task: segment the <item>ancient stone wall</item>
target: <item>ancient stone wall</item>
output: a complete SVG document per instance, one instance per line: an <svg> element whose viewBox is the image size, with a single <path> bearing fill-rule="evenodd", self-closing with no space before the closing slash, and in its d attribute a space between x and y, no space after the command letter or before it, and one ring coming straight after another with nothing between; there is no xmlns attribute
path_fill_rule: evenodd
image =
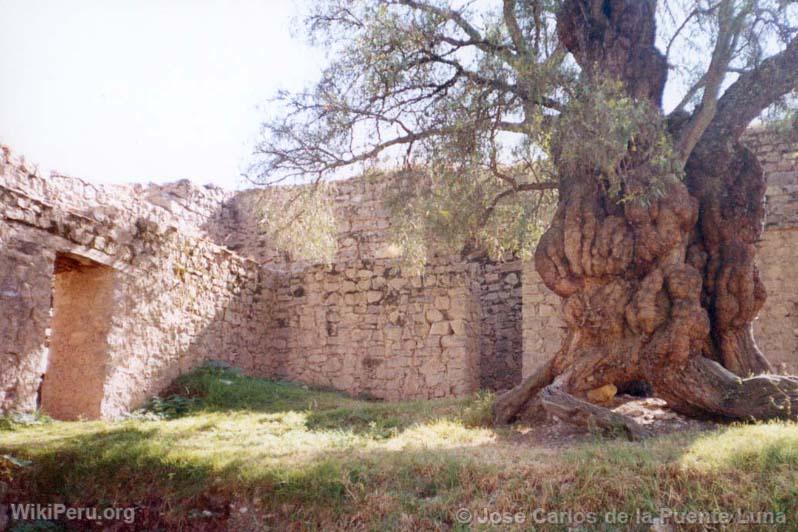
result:
<svg viewBox="0 0 798 532"><path fill-rule="evenodd" d="M41 382L40 407L55 419L78 419L82 416L93 418L100 417L104 395L109 334L114 310L114 289L116 282L116 271L112 268L89 261L66 255L56 255L53 288L53 303L48 363L45 375Z"/></svg>
<svg viewBox="0 0 798 532"><path fill-rule="evenodd" d="M315 342L301 323L313 322L307 315L314 311L305 309L308 299L294 300L283 295L289 324L280 334L306 343L302 348L313 350L316 364L308 368L301 350L293 344L281 357L285 360L286 376L307 382L334 386L351 392L389 398L437 396L447 387L459 394L480 387L497 390L510 388L521 379L521 265L519 261L500 263L480 262L466 263L458 257L435 257L424 279L402 275L398 247L392 242L390 216L384 202L389 181L384 176L374 175L335 182L330 187L337 229L337 250L331 269L288 260L276 251L258 225L257 191L244 191L226 201L215 218L203 226L218 242L277 271L289 272L291 289L314 295L319 289L314 278L324 276L327 283L345 283L347 300L378 298L367 278L348 280L329 272L372 271L371 282L384 289L384 271L391 270L397 279L406 279L408 286L416 285L412 292L401 296L412 303L402 312L424 316L426 303L441 295L456 300L463 299L462 289L469 287L473 308L469 326L468 352L441 348L435 356L442 361L436 368L431 363L423 367L427 380L441 383L426 390L417 390L418 370L403 366L405 360L431 357L435 346L425 344L423 356L419 348L426 335L418 334L419 346L408 340L409 333L405 330L403 343L395 345L386 340L394 325L381 319L375 333L357 333L349 354L342 356L340 347L331 347L330 342L340 345L341 339L325 340L320 317ZM392 353L393 361L387 364L400 379L389 382L391 387L401 386L402 395L367 383L375 373L356 361L366 356L353 354L370 349ZM317 314L330 312L346 322L359 323L361 311L350 305L329 304L326 297L310 301ZM468 369L467 388L443 368L451 357L463 357L455 363ZM449 268L454 277L468 276L454 285L428 283L438 275L429 271ZM381 310L385 305L372 300L370 314L390 314L392 310ZM381 383L386 370L380 369L377 380ZM348 362L342 365L339 361L343 356ZM382 323L389 323L384 332ZM345 281L355 281L354 287Z"/></svg>
<svg viewBox="0 0 798 532"><path fill-rule="evenodd" d="M99 187L58 175L45 180L5 149L0 160L0 373L0 410L31 410L37 406L40 383L47 370L51 327L60 325L51 318L51 300L55 260L58 253L68 253L111 268L116 272L113 289L113 307L107 334L101 414L110 418L140 404L180 373L210 358L223 358L252 370L265 365L262 354L269 351L269 330L273 278L258 265L200 237L201 231L183 218L178 208L176 214L142 199L142 187ZM71 378L63 393L81 394L85 383ZM80 334L81 323L97 308L84 308L85 316L73 316L74 333Z"/></svg>
<svg viewBox="0 0 798 532"><path fill-rule="evenodd" d="M524 262L522 295L523 307L523 338L522 371L523 378L529 376L556 353L560 347L566 331L566 324L561 315L561 298L546 287L535 269L533 261Z"/></svg>
<svg viewBox="0 0 798 532"><path fill-rule="evenodd" d="M518 260L501 263L482 263L476 273L478 277L480 321L479 326L479 366L480 388L491 390L506 390L521 382L522 372L523 333L522 322L522 262Z"/></svg>
<svg viewBox="0 0 798 532"><path fill-rule="evenodd" d="M754 325L755 337L759 346L778 371L798 374L798 139L790 139L787 135L761 129L755 129L748 132L746 140L759 156L767 177L765 230L758 247L757 259L761 277L767 289L768 298Z"/></svg>
<svg viewBox="0 0 798 532"><path fill-rule="evenodd" d="M0 221L0 411L4 412L13 409L28 411L35 409L41 375L45 372L49 346L47 332L50 325L51 280L54 252L36 243L11 237L11 229L4 221ZM0 201L6 202L8 196L0 188Z"/></svg>
<svg viewBox="0 0 798 532"><path fill-rule="evenodd" d="M760 274L769 294L767 300L754 323L755 338L759 347L778 372L798 374L798 292L796 274L798 270L798 228L787 229L768 229L758 246Z"/></svg>
<svg viewBox="0 0 798 532"><path fill-rule="evenodd" d="M67 417L103 415L112 418L134 407L165 387L175 377L208 359L223 359L256 375L285 378L386 399L442 397L467 394L479 388L485 350L493 345L480 337L481 302L497 299L498 291L482 273L484 266L453 259L440 260L420 276L404 275L388 249L387 216L375 187L363 179L340 183L338 197L341 248L332 266L285 263L260 236L251 210L230 219L229 214L249 193L234 195L182 181L166 185L98 186L57 174L45 180L6 151L0 169L0 216L4 244L0 257L3 266L2 291L3 376L0 382L0 408L31 410L44 399L82 393L86 400L77 413L53 405L54 414ZM88 308L80 316L77 304L67 305L69 318L53 321L53 290L55 258L64 252L113 270L113 303L102 343L80 344L80 323L91 323L97 309ZM74 370L51 391L41 385L44 374L66 367L79 367L96 345L107 346L100 362L78 382ZM505 342L505 316L493 316L490 337ZM211 241L223 237L225 224L238 253ZM51 339L65 344L63 350L50 350L51 327L59 327ZM89 383L102 380L100 405L94 399L97 387ZM78 353L74 361L64 360L60 351ZM510 279L511 289L517 290L518 279ZM502 275L495 286L506 286ZM48 355L60 357L50 365ZM58 398L43 404L59 405ZM253 255L260 263L240 255Z"/></svg>
<svg viewBox="0 0 798 532"><path fill-rule="evenodd" d="M406 276L393 261L378 259L342 262L329 266L316 266L290 274L278 290L280 328L275 332L284 342L284 350L279 351L277 375L287 379L335 388L355 394L391 400L459 396L472 392L478 388L477 338L478 332L478 302L472 290L473 268L463 264L430 265L423 276Z"/></svg>
<svg viewBox="0 0 798 532"><path fill-rule="evenodd" d="M337 250L332 262L338 263L356 260L367 260L395 258L399 255L399 249L391 243L389 213L383 203L386 187L389 183L377 176L361 177L332 182L326 193L332 202L336 225ZM214 240L239 254L253 259L262 264L269 264L281 269L293 269L310 266L279 253L263 233L259 220L263 214L258 198L265 191L256 189L239 192L223 202L216 216L208 221L204 227ZM294 193L291 186L276 191L288 195Z"/></svg>

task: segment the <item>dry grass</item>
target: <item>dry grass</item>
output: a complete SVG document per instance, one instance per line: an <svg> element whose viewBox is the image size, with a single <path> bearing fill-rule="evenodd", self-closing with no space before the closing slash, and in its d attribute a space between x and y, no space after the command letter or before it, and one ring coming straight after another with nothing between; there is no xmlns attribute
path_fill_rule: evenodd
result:
<svg viewBox="0 0 798 532"><path fill-rule="evenodd" d="M636 521L666 508L676 512L770 512L783 530L798 530L798 426L787 423L735 426L708 433L684 433L637 443L597 439L560 451L526 445L511 432L481 427L491 400L486 395L464 400L389 403L359 401L332 393L212 371L200 371L181 380L173 390L196 400L170 399L152 406L168 418L146 415L119 422L49 422L24 426L7 421L0 431L0 456L0 478L11 488L6 498L12 501L62 502L76 506L138 506L136 526L143 530L159 526L175 529L398 529L468 529L456 519L458 508L468 508L477 517L484 507L501 518L514 520L517 512L525 513L525 523L503 524L505 528L558 530L594 516L596 523L582 522L583 529L648 529L650 524ZM606 512L629 513L632 525L603 524ZM678 528L703 530L698 524ZM473 528L489 528L474 521Z"/></svg>

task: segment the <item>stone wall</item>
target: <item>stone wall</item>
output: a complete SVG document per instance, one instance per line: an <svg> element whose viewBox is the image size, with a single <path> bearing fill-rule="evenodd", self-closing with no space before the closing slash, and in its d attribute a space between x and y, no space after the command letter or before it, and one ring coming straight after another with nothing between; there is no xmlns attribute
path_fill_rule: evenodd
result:
<svg viewBox="0 0 798 532"><path fill-rule="evenodd" d="M51 279L54 252L35 243L11 237L11 229L4 221L0 221L0 412L15 409L30 411L36 408L36 401L41 375L45 373L48 348L47 332L50 324ZM7 197L0 188L0 201L5 201Z"/></svg>
<svg viewBox="0 0 798 532"><path fill-rule="evenodd" d="M289 275L278 291L280 329L276 332L285 344L278 357L277 375L287 379L335 388L354 394L392 400L460 396L476 390L478 386L477 346L478 322L478 303L472 291L473 272L467 264L429 265L423 276L406 276L391 260L379 259L343 262L328 266L315 266Z"/></svg>
<svg viewBox="0 0 798 532"><path fill-rule="evenodd" d="M101 416L107 368L108 339L114 310L114 289L116 282L116 271L112 268L65 255L56 255L53 289L53 303L48 366L41 384L40 407L55 419L77 419L83 416L93 418Z"/></svg>
<svg viewBox="0 0 798 532"><path fill-rule="evenodd" d="M382 201L389 182L376 175L367 177L363 176L331 183L327 193L332 202L336 223L337 251L332 263L340 263L355 260L367 260L397 258L399 249L391 243L389 214ZM274 266L280 269L293 269L311 266L290 259L276 250L260 228L259 219L261 215L258 198L264 191L258 189L242 191L223 201L215 216L209 219L204 228L214 240L239 254L253 259L260 263ZM277 193L292 194L292 186L284 189L275 189Z"/></svg>
<svg viewBox="0 0 798 532"><path fill-rule="evenodd" d="M765 171L767 179L766 202L766 216L765 225L766 229L787 229L792 230L798 228L798 132L781 132L758 128L747 131L744 141L757 155Z"/></svg>
<svg viewBox="0 0 798 532"><path fill-rule="evenodd" d="M389 182L384 176L374 175L335 182L329 187L336 221L338 248L330 269L286 260L259 229L257 202L258 191L244 191L224 202L217 216L203 226L219 242L240 254L278 271L289 272L290 293L299 290L314 298L318 289L316 277L323 276L328 284L345 284L349 300L378 297L368 280L341 278L337 273L351 271L372 272L371 279L383 291L385 279L382 272L389 269L415 289L402 297L414 302L402 312L423 316L426 311L416 310L440 295L462 300L464 287L470 286L473 309L469 327L468 353L444 349L435 355L443 362L436 367L430 363L422 366L428 381L440 383L425 391L416 390L419 370L409 368L401 361L433 356L434 346L424 344L424 356L419 349L425 336L418 332L418 347L409 338L406 330L402 344L390 344L384 337L393 333L393 325L381 318L376 333L357 332L349 354L339 354L340 339L325 340L323 322L319 317L315 341L301 323L312 322L303 306L310 303L318 315L328 312L356 325L364 313L350 305L330 304L326 297L294 300L283 295L289 325L280 334L305 343L301 348L313 350L315 364L308 368L302 350L293 345L281 357L287 360L283 367L294 368L284 374L289 378L337 387L353 393L364 393L385 398L437 396L446 387L458 395L480 387L497 390L510 388L521 379L521 264L517 261L502 263L478 262L466 263L458 257L435 257L424 279L402 276L398 249L392 242L390 216L383 202ZM387 364L404 384L390 383L392 387L400 386L401 394L369 384L374 373L361 363L368 349L391 353L395 360ZM451 357L465 357L455 362L472 373L461 383L443 367ZM430 280L441 276L434 271L449 268L452 277L464 277L455 284L442 283L430 285ZM370 314L390 314L393 310L381 310L386 305L372 300ZM355 282L354 288L346 281Z"/></svg>
<svg viewBox="0 0 798 532"><path fill-rule="evenodd" d="M195 187L187 182L145 186L97 186L56 173L45 180L5 149L0 172L0 228L3 236L0 317L3 346L0 410L34 409L42 398L81 396L85 401L74 410L53 406L53 413L62 417L92 416L114 417L142 403L180 374L211 358L225 360L255 375L285 378L386 399L401 399L460 396L478 389L480 381L480 342L481 298L488 295L479 266L448 258L430 266L422 277L403 274L396 260L383 255L388 245L386 213L371 181L351 180L337 185L341 250L331 267L284 262L257 232L256 218L252 210L234 214L251 192L233 195L211 187ZM70 319L51 319L53 288L56 257L67 253L113 270L113 302L104 336L105 358L94 366L102 385L100 405L93 399L97 386L67 370L65 383L41 390L43 375L67 366L79 367L96 344L70 343L81 322L98 315L78 315L78 304L68 305ZM63 344L63 350L50 350L50 328L57 327L52 339ZM78 353L73 361L63 359L63 352ZM505 334L496 326L497 339Z"/></svg>
<svg viewBox="0 0 798 532"><path fill-rule="evenodd" d="M522 371L523 377L527 377L536 371L560 349L567 327L565 322L561 315L561 298L547 288L535 269L533 261L524 262L522 295L523 307L523 338Z"/></svg>
<svg viewBox="0 0 798 532"><path fill-rule="evenodd" d="M798 141L792 140L785 134L755 127L747 132L744 140L757 154L764 169L767 181L765 231L758 245L758 266L768 294L767 301L754 323L755 337L758 345L777 370L798 375L798 291L796 277L798 273ZM523 303L523 375L528 376L560 348L565 329L565 323L560 314L560 299L543 284L532 263L524 264Z"/></svg>
<svg viewBox="0 0 798 532"><path fill-rule="evenodd" d="M0 160L0 366L0 410L30 410L36 407L40 383L48 367L49 341L51 325L51 298L56 254L67 253L112 268L116 273L113 285L113 307L107 332L101 414L110 418L138 405L164 387L175 376L209 358L224 358L253 371L269 366L262 355L269 352L269 328L274 278L253 262L240 257L200 236L202 232L181 216L144 200L142 187L97 187L76 179L55 175L45 180L5 149ZM78 394L85 382L71 382L71 391ZM86 317L74 316L76 329ZM98 309L85 308L87 315Z"/></svg>
<svg viewBox="0 0 798 532"><path fill-rule="evenodd" d="M758 264L762 280L767 288L768 298L754 325L755 337L759 346L778 371L798 374L798 275L798 141L789 139L785 135L755 128L747 133L747 143L756 151L765 170L767 178L765 231L758 245Z"/></svg>
<svg viewBox="0 0 798 532"><path fill-rule="evenodd" d="M798 228L787 229L768 229L758 246L760 274L768 293L767 300L754 324L755 338L759 347L778 372L798 374L798 293L796 275L798 260Z"/></svg>
<svg viewBox="0 0 798 532"><path fill-rule="evenodd" d="M476 273L478 278L480 321L479 336L479 364L480 388L491 390L506 390L521 382L523 342L522 331L522 284L523 274L521 261L516 260L503 263L482 263Z"/></svg>
<svg viewBox="0 0 798 532"><path fill-rule="evenodd" d="M34 409L48 392L41 379L52 368L48 356L61 357L51 342L80 347L80 325L95 322L106 347L95 379L67 376L64 394L94 393L100 384L99 415L116 417L163 389L173 378L208 359L223 359L254 375L282 378L339 389L349 393L393 400L459 396L481 388L504 389L514 385L560 347L564 331L557 297L543 286L531 263L499 262L435 256L421 277L403 272L390 236L390 217L382 202L388 180L360 178L337 182L332 187L338 231L339 250L331 265L301 264L277 252L259 230L253 190L233 193L184 181L162 185L98 186L56 173L45 179L5 148L0 157L0 411ZM798 301L794 275L798 258L798 144L756 129L746 137L761 157L768 177L766 230L760 244L759 265L770 296L755 325L758 342L771 360L786 371L798 372ZM73 299L68 319L60 320L56 263L67 256L110 271L110 310L101 316L96 304ZM92 343L78 349L87 352L101 344Z"/></svg>

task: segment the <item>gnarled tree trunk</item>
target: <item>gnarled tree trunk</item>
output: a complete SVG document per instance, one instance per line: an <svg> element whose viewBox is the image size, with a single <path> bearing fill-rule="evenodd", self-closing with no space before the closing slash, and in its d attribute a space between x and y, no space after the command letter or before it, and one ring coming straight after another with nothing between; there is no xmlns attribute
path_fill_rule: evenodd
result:
<svg viewBox="0 0 798 532"><path fill-rule="evenodd" d="M620 391L633 382L644 380L675 410L692 416L709 415L737 419L798 418L798 377L766 375L771 367L757 347L752 334L752 321L764 303L765 292L754 261L755 244L763 228L765 186L762 169L753 153L738 141L746 126L767 104L766 98L734 110L743 92L768 79L741 80L739 87L725 95L685 163L685 180L670 179L661 184L664 192L650 202L620 202L613 200L589 167L578 175L561 175L559 205L552 224L538 245L534 263L545 284L563 299L562 311L571 333L561 351L542 370L497 399L494 412L497 422L508 422L530 405L530 399L542 390L542 403L548 410L569 420L609 428L620 428L634 438L644 433L632 421L585 402L586 391L613 383ZM668 68L655 46L654 0L571 0L565 2L558 17L558 34L587 76L609 76L623 82L627 93L661 112L661 98ZM630 193L646 191L656 178L644 161L638 161L624 183ZM690 117L674 116L668 125L675 144L691 124ZM791 68L798 69L798 46L786 50L794 56ZM755 76L768 76L766 69Z"/></svg>

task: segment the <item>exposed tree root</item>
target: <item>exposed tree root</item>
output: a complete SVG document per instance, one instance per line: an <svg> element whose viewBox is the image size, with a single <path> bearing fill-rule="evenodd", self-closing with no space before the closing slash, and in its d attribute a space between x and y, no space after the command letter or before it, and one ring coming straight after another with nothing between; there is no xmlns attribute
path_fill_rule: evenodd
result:
<svg viewBox="0 0 798 532"><path fill-rule="evenodd" d="M614 412L607 408L592 404L568 393L565 389L571 372L554 378L554 357L516 387L497 397L493 407L494 421L497 425L510 423L524 412L538 395L545 411L567 422L590 429L618 435L623 434L631 440L639 440L649 435L648 431L630 417Z"/></svg>
<svg viewBox="0 0 798 532"><path fill-rule="evenodd" d="M798 420L798 376L789 376L764 374L742 379L713 360L699 356L689 360L683 369L676 371L666 369L651 373L661 377L652 384L657 396L666 400L672 409L685 415L697 417L715 416L732 420L758 420L779 419ZM555 377L555 366L553 358L520 384L497 398L493 408L494 420L497 425L510 423L526 411L538 396L545 411L568 423L612 434L622 434L634 441L651 435L646 429L631 418L578 398L566 391L572 371Z"/></svg>
<svg viewBox="0 0 798 532"><path fill-rule="evenodd" d="M631 440L639 440L650 435L648 431L630 417L614 412L610 409L589 403L568 393L565 389L569 376L565 374L558 377L541 391L541 398L544 408L550 413L564 421L594 430L598 429L609 434L623 434Z"/></svg>
<svg viewBox="0 0 798 532"><path fill-rule="evenodd" d="M554 369L554 356L550 360L530 376L523 380L520 384L497 397L494 403L493 408L494 423L498 425L508 424L521 414L530 401L537 395L540 390L554 381L553 367Z"/></svg>
<svg viewBox="0 0 798 532"><path fill-rule="evenodd" d="M664 373L658 382L653 383L657 395L665 399L674 410L693 416L712 415L741 420L798 419L798 376L772 375L764 374L742 379L712 360L699 356L690 360L682 371Z"/></svg>

